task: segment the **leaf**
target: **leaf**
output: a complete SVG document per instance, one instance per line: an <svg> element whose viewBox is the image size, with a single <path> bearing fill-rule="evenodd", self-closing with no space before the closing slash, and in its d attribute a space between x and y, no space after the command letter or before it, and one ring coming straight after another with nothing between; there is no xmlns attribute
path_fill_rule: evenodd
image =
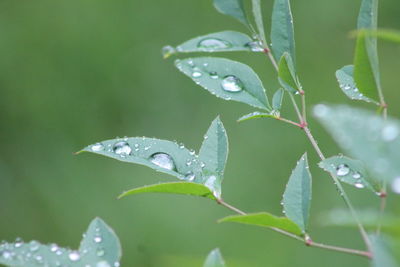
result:
<svg viewBox="0 0 400 267"><path fill-rule="evenodd" d="M311 198L311 180L312 180L308 165L307 154L305 153L297 163L297 165L293 171L286 186L286 188L283 197L283 206L285 215L295 223L299 226L303 233L306 232L307 225L309 214Z"/></svg>
<svg viewBox="0 0 400 267"><path fill-rule="evenodd" d="M362 35L369 37L374 37L378 38L382 40L388 41L396 43L400 43L400 31L396 30L384 29L380 29L376 30L363 30L357 31L355 32L355 36Z"/></svg>
<svg viewBox="0 0 400 267"><path fill-rule="evenodd" d="M190 58L182 60L176 60L175 64L178 69L208 91L220 98L236 101L248 104L252 106L270 111L271 108L261 81L255 72L247 65L234 61L222 58L204 57L199 57L197 58Z"/></svg>
<svg viewBox="0 0 400 267"><path fill-rule="evenodd" d="M300 236L302 235L302 231L297 224L296 224L288 218L284 217L277 217L269 213L265 212L261 212L259 213L255 213L243 215L236 215L230 216L223 218L218 221L219 223L224 222L234 222L244 224L254 225L259 226L271 228L277 228Z"/></svg>
<svg viewBox="0 0 400 267"><path fill-rule="evenodd" d="M248 35L239 32L233 31L223 31L196 37L185 42L179 45L175 48L169 48L163 57L166 58L173 54L178 53L205 52L216 52L239 51L263 51L261 47L257 46L257 43L252 40Z"/></svg>
<svg viewBox="0 0 400 267"><path fill-rule="evenodd" d="M281 109L283 96L284 94L284 90L282 89L278 89L273 96L272 102L272 106L273 110L278 111L282 110Z"/></svg>
<svg viewBox="0 0 400 267"><path fill-rule="evenodd" d="M284 53L287 52L291 57L293 61L293 68L295 65L295 45L293 23L293 19L290 7L290 0L275 0L272 13L271 37L272 45L272 52L274 56L276 61L280 60Z"/></svg>
<svg viewBox="0 0 400 267"><path fill-rule="evenodd" d="M241 117L236 121L241 122L254 119L267 117L270 118L276 118L276 116L272 114L268 113L264 113L258 112L257 111L245 115Z"/></svg>
<svg viewBox="0 0 400 267"><path fill-rule="evenodd" d="M279 81L281 85L285 89L290 93L294 94L301 90L302 88L298 80L290 54L289 55L286 51L281 58L279 63L278 76Z"/></svg>
<svg viewBox="0 0 400 267"><path fill-rule="evenodd" d="M379 103L374 100L367 97L360 92L355 83L353 76L354 66L352 65L348 65L341 68L342 69L336 71L336 77L338 81L339 85L342 90L350 99L355 100L361 100L366 102L370 102L379 105Z"/></svg>
<svg viewBox="0 0 400 267"><path fill-rule="evenodd" d="M204 267L226 267L225 262L218 248L216 248L209 253L203 266Z"/></svg>
<svg viewBox="0 0 400 267"><path fill-rule="evenodd" d="M218 12L222 13L222 14L230 16L238 20L242 23L247 26L249 26L249 23L244 9L243 2L242 0L214 0L214 5Z"/></svg>
<svg viewBox="0 0 400 267"><path fill-rule="evenodd" d="M169 183L163 183L145 186L129 190L121 194L118 198L122 198L131 195L146 193L162 193L179 194L197 196L209 198L213 200L216 200L211 190L207 187L203 185L189 182L171 182Z"/></svg>
<svg viewBox="0 0 400 267"><path fill-rule="evenodd" d="M152 138L140 137L132 137L130 138L116 139L106 140L86 147L80 152L89 152L113 158L124 162L133 163L144 165L156 170L176 177L183 180L194 181L201 181L201 172L200 162L196 159L194 151L186 149L185 147L174 142Z"/></svg>
<svg viewBox="0 0 400 267"><path fill-rule="evenodd" d="M372 245L372 254L373 252L372 265L374 267L395 267L399 266L394 257L394 251L391 250L390 245L390 244L386 238L382 236L372 235L370 235L370 237Z"/></svg>
<svg viewBox="0 0 400 267"><path fill-rule="evenodd" d="M367 37L359 34L357 41L354 62L354 79L357 86L362 94L369 98L379 101L381 89L380 81L379 64L377 48L377 42L376 37ZM375 30L377 26L378 4L378 0L363 0L359 14L358 21L358 29L369 29Z"/></svg>
<svg viewBox="0 0 400 267"><path fill-rule="evenodd" d="M265 37L265 33L263 20L261 6L260 0L252 0L252 9L258 31L258 33L262 41L266 44L267 42Z"/></svg>
<svg viewBox="0 0 400 267"><path fill-rule="evenodd" d="M366 188L377 194L379 197L381 188L378 182L371 178L366 169L365 165L361 161L352 159L344 156L334 156L324 160L319 163L319 167L330 173L334 176L341 181L354 186L357 188Z"/></svg>
<svg viewBox="0 0 400 267"><path fill-rule="evenodd" d="M200 149L199 155L199 159L204 165L202 166L204 175L207 177L205 182L206 186L210 188L218 199L221 195L221 185L224 173L224 171L228 155L228 140L225 128L218 116L212 123L204 137L204 140Z"/></svg>
<svg viewBox="0 0 400 267"><path fill-rule="evenodd" d="M314 107L314 114L339 145L351 156L364 162L367 169L372 176L376 179L390 181L400 176L400 166L398 163L400 156L400 123L397 119L388 118L386 121L379 116L369 111L362 109L354 108L342 105L336 106L329 106L320 104Z"/></svg>
<svg viewBox="0 0 400 267"><path fill-rule="evenodd" d="M86 266L119 266L119 262L121 255L121 247L118 238L112 229L108 226L100 219L96 217L91 223L82 241L78 251L60 247L56 244L44 245L36 241L32 241L28 243L21 242L23 240L18 240L14 243L2 243L0 246L0 263L9 266L22 266L27 267L50 266L69 266L73 267Z"/></svg>

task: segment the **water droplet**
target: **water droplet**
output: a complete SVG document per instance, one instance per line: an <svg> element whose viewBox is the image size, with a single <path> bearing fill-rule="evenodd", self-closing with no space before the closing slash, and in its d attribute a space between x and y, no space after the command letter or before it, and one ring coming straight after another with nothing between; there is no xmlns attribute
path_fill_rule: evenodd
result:
<svg viewBox="0 0 400 267"><path fill-rule="evenodd" d="M361 174L358 172L356 172L351 176L355 179L360 179L361 178Z"/></svg>
<svg viewBox="0 0 400 267"><path fill-rule="evenodd" d="M257 41L252 41L254 42L250 42L245 45L246 47L251 48L249 49L253 52L263 52L264 50L261 43Z"/></svg>
<svg viewBox="0 0 400 267"><path fill-rule="evenodd" d="M42 263L43 261L43 257L41 255L37 255L35 258L35 259L38 263Z"/></svg>
<svg viewBox="0 0 400 267"><path fill-rule="evenodd" d="M207 140L208 139L208 135L204 135L204 140Z"/></svg>
<svg viewBox="0 0 400 267"><path fill-rule="evenodd" d="M190 150L189 153L190 155L194 155L195 153L195 151L194 150Z"/></svg>
<svg viewBox="0 0 400 267"><path fill-rule="evenodd" d="M345 175L349 174L350 170L349 166L345 164L340 164L336 169L336 174L339 176L347 176Z"/></svg>
<svg viewBox="0 0 400 267"><path fill-rule="evenodd" d="M387 125L383 128L381 133L383 140L389 142L394 140L398 137L399 133L399 130L397 126L393 124L388 124L390 125Z"/></svg>
<svg viewBox="0 0 400 267"><path fill-rule="evenodd" d="M168 58L170 56L175 53L176 53L176 51L174 47L167 45L168 46L164 46L162 49L162 54L164 59Z"/></svg>
<svg viewBox="0 0 400 267"><path fill-rule="evenodd" d="M150 157L150 161L154 164L162 168L170 170L174 170L175 169L175 165L173 160L171 156L165 153L155 153Z"/></svg>
<svg viewBox="0 0 400 267"><path fill-rule="evenodd" d="M96 265L96 267L111 267L109 263L105 261L100 261L102 262L98 262Z"/></svg>
<svg viewBox="0 0 400 267"><path fill-rule="evenodd" d="M352 88L351 87L350 85L344 85L343 88L344 90L348 90Z"/></svg>
<svg viewBox="0 0 400 267"><path fill-rule="evenodd" d="M205 163L203 162L201 162L200 165L201 168L204 168L205 167Z"/></svg>
<svg viewBox="0 0 400 267"><path fill-rule="evenodd" d="M192 74L193 79L194 78L198 78L202 76L202 73L198 71L194 71Z"/></svg>
<svg viewBox="0 0 400 267"><path fill-rule="evenodd" d="M59 248L57 244L51 244L50 247L50 251L52 252L56 252L60 249Z"/></svg>
<svg viewBox="0 0 400 267"><path fill-rule="evenodd" d="M16 249L17 248L18 248L22 246L23 244L23 240L20 238L16 238L14 245Z"/></svg>
<svg viewBox="0 0 400 267"><path fill-rule="evenodd" d="M11 252L7 250L3 251L1 255L3 258L3 259L7 260L11 260L13 257L13 256L12 252Z"/></svg>
<svg viewBox="0 0 400 267"><path fill-rule="evenodd" d="M96 255L100 257L103 256L104 256L105 252L104 249L99 248L98 250L97 248Z"/></svg>
<svg viewBox="0 0 400 267"><path fill-rule="evenodd" d="M73 252L70 252L68 256L71 261L78 261L80 259L80 255L79 252L75 251L71 251Z"/></svg>
<svg viewBox="0 0 400 267"><path fill-rule="evenodd" d="M132 150L128 143L124 141L120 141L122 142L116 142L118 143L114 144L113 149L114 153L115 153L122 156L130 155L132 151Z"/></svg>
<svg viewBox="0 0 400 267"><path fill-rule="evenodd" d="M223 89L224 90L228 92L239 92L243 90L243 85L240 79L235 76L231 75L227 76L222 80L222 81L221 85Z"/></svg>
<svg viewBox="0 0 400 267"><path fill-rule="evenodd" d="M99 236L95 236L94 238L94 242L97 243L98 243L102 242L102 238Z"/></svg>
<svg viewBox="0 0 400 267"><path fill-rule="evenodd" d="M354 184L355 187L361 189L365 187L364 184L360 183L362 182L358 182Z"/></svg>
<svg viewBox="0 0 400 267"><path fill-rule="evenodd" d="M201 40L198 44L198 48L199 48L206 51L211 51L221 49L225 49L230 47L231 46L230 43L227 42L220 39L214 38L208 38Z"/></svg>
<svg viewBox="0 0 400 267"><path fill-rule="evenodd" d="M190 182L194 181L195 177L195 175L191 172L190 172L185 176L185 180L190 181Z"/></svg>
<svg viewBox="0 0 400 267"><path fill-rule="evenodd" d="M219 78L218 74L216 73L218 72L211 72L209 73L210 77L210 78L215 79Z"/></svg>
<svg viewBox="0 0 400 267"><path fill-rule="evenodd" d="M394 193L399 194L400 194L400 177L396 177L392 182L391 184L391 188Z"/></svg>
<svg viewBox="0 0 400 267"><path fill-rule="evenodd" d="M30 251L37 251L39 248L39 244L38 242L33 240L34 241L32 241L29 243L29 247Z"/></svg>

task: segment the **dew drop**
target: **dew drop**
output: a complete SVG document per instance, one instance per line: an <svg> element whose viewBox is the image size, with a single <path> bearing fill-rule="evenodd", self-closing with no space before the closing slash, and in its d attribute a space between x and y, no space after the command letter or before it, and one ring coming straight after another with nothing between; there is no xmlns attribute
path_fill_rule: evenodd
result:
<svg viewBox="0 0 400 267"><path fill-rule="evenodd" d="M348 165L344 164L340 164L336 169L336 174L339 176L346 176L350 171L350 167L349 169Z"/></svg>
<svg viewBox="0 0 400 267"><path fill-rule="evenodd" d="M185 180L189 181L190 182L194 181L195 177L195 175L191 172L190 172L185 176Z"/></svg>
<svg viewBox="0 0 400 267"><path fill-rule="evenodd" d="M115 154L123 156L130 155L132 151L132 150L128 143L124 141L122 141L114 144L113 149L114 153L117 153Z"/></svg>
<svg viewBox="0 0 400 267"><path fill-rule="evenodd" d="M75 251L71 251L73 252L70 252L68 256L71 261L78 261L80 259L80 255L79 252Z"/></svg>
<svg viewBox="0 0 400 267"><path fill-rule="evenodd" d="M246 44L245 43L245 47L251 48L249 49L253 52L263 52L264 50L262 46L263 45L259 43L261 42L255 41L251 42L250 42Z"/></svg>
<svg viewBox="0 0 400 267"><path fill-rule="evenodd" d="M354 184L355 187L361 189L365 187L364 184L363 184L359 182L358 182Z"/></svg>
<svg viewBox="0 0 400 267"><path fill-rule="evenodd" d="M193 79L194 78L198 78L202 76L202 73L198 71L194 71L192 74Z"/></svg>
<svg viewBox="0 0 400 267"><path fill-rule="evenodd" d="M221 83L222 89L228 92L239 92L243 90L243 85L240 79L235 76L231 75L229 75L224 78Z"/></svg>
<svg viewBox="0 0 400 267"><path fill-rule="evenodd" d="M50 251L52 252L56 252L60 249L59 248L57 244L51 244L50 247Z"/></svg>
<svg viewBox="0 0 400 267"><path fill-rule="evenodd" d="M95 243L99 243L102 242L102 238L100 236L96 236L95 238L94 236L94 241Z"/></svg>
<svg viewBox="0 0 400 267"><path fill-rule="evenodd" d="M220 49L225 49L230 47L231 46L230 43L227 42L220 39L214 38L208 38L201 40L198 44L198 48L199 48L206 51L212 51Z"/></svg>
<svg viewBox="0 0 400 267"><path fill-rule="evenodd" d="M164 59L168 58L169 57L173 54L176 53L176 49L173 47L169 45L165 46L162 49L162 54Z"/></svg>
<svg viewBox="0 0 400 267"><path fill-rule="evenodd" d="M94 152L98 152L103 150L104 148L103 144L101 143L97 143L91 146L91 150Z"/></svg>
<svg viewBox="0 0 400 267"><path fill-rule="evenodd" d="M175 169L175 165L173 160L171 156L165 153L155 153L150 157L150 161L154 164L162 168L169 170L173 170Z"/></svg>
<svg viewBox="0 0 400 267"><path fill-rule="evenodd" d="M31 241L29 245L30 252L31 251L37 251L39 248L39 243L36 241Z"/></svg>
<svg viewBox="0 0 400 267"><path fill-rule="evenodd" d="M109 263L105 261L100 261L102 262L98 262L96 265L96 267L111 267Z"/></svg>
<svg viewBox="0 0 400 267"><path fill-rule="evenodd" d="M389 125L388 125L383 128L381 133L382 137L383 140L389 142L394 140L398 137L399 133L399 130L397 126L392 124L391 124Z"/></svg>
<svg viewBox="0 0 400 267"><path fill-rule="evenodd" d="M400 177L396 177L392 182L391 184L391 188L394 193L399 194L400 194Z"/></svg>
<svg viewBox="0 0 400 267"><path fill-rule="evenodd" d="M99 248L96 252L96 255L100 257L103 256L104 256L105 252L104 249Z"/></svg>
<svg viewBox="0 0 400 267"><path fill-rule="evenodd" d="M348 90L352 88L351 87L350 85L344 85L343 88L344 90Z"/></svg>
<svg viewBox="0 0 400 267"><path fill-rule="evenodd" d="M358 172L356 172L351 176L355 179L360 179L361 178L361 174Z"/></svg>
<svg viewBox="0 0 400 267"><path fill-rule="evenodd" d="M11 252L7 250L3 251L1 255L3 258L3 259L7 260L11 260L13 257L13 256L12 252Z"/></svg>
<svg viewBox="0 0 400 267"><path fill-rule="evenodd" d="M211 79L216 79L220 77L218 75L217 72L210 72L209 74Z"/></svg>
<svg viewBox="0 0 400 267"><path fill-rule="evenodd" d="M23 244L23 242L21 238L16 238L14 245L15 248L18 248L22 246Z"/></svg>

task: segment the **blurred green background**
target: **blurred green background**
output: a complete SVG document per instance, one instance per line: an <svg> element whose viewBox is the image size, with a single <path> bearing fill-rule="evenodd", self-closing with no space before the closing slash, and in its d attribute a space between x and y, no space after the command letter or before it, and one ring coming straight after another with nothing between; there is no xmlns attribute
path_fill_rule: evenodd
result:
<svg viewBox="0 0 400 267"><path fill-rule="evenodd" d="M321 214L333 208L344 207L329 177L316 166L317 158L301 131L273 120L257 120L237 124L235 119L254 110L244 104L223 101L212 96L176 70L172 60L163 61L159 50L166 44L176 45L194 36L224 30L246 30L231 18L220 15L213 9L211 1L85 0L56 1L52 0L21 1L1 0L0 7L0 238L11 241L17 237L55 243L76 248L88 223L98 215L114 228L121 239L124 253L121 266L200 266L208 252L219 246L229 266L367 266L366 259L310 248L266 229L232 224L217 224L216 220L231 213L209 200L191 197L167 195L143 195L116 200L117 195L127 189L157 182L175 180L145 167L123 163L91 154L73 156L74 152L94 142L119 136L147 136L180 141L197 150L210 123L219 113L227 129L230 142L230 152L223 188L225 200L246 211L268 211L281 215L280 202L285 184L296 161L306 149L309 153L314 180L311 229L312 236L316 241L362 249L363 245L357 230L321 226L319 219ZM299 73L308 97L309 109L316 103L350 103L339 89L334 76L335 70L352 61L354 40L348 38L348 33L355 28L360 1L339 0L333 1L310 0L292 2L295 24ZM398 90L400 47L382 42L380 46L382 76L390 114L399 117L398 103L400 95ZM260 54L237 53L233 54L220 54L249 64L258 72L270 94L278 88L274 72L266 58ZM381 1L380 27L400 29L400 2L396 0ZM327 156L340 152L326 132L311 118L311 127ZM346 187L357 207L378 207L378 199L370 193ZM389 203L389 213L400 214L399 196L391 196ZM268 29L272 0L262 0ZM283 115L295 118L287 100Z"/></svg>

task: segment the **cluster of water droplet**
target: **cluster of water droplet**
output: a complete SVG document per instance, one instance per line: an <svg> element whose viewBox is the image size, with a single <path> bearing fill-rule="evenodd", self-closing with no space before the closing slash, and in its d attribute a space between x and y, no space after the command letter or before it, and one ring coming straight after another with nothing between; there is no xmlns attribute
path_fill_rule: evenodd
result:
<svg viewBox="0 0 400 267"><path fill-rule="evenodd" d="M207 38L200 40L197 46L199 50L210 52L216 51L219 50L223 50L231 47L232 46L231 43L228 42L224 40L216 38Z"/></svg>
<svg viewBox="0 0 400 267"><path fill-rule="evenodd" d="M351 170L351 168L346 164L339 164L336 168L336 174L339 178L346 177L344 176L348 177L351 176L354 180L355 178L354 185L355 187L360 189L365 187L365 186L361 178L362 178L362 174L361 176L360 172Z"/></svg>

